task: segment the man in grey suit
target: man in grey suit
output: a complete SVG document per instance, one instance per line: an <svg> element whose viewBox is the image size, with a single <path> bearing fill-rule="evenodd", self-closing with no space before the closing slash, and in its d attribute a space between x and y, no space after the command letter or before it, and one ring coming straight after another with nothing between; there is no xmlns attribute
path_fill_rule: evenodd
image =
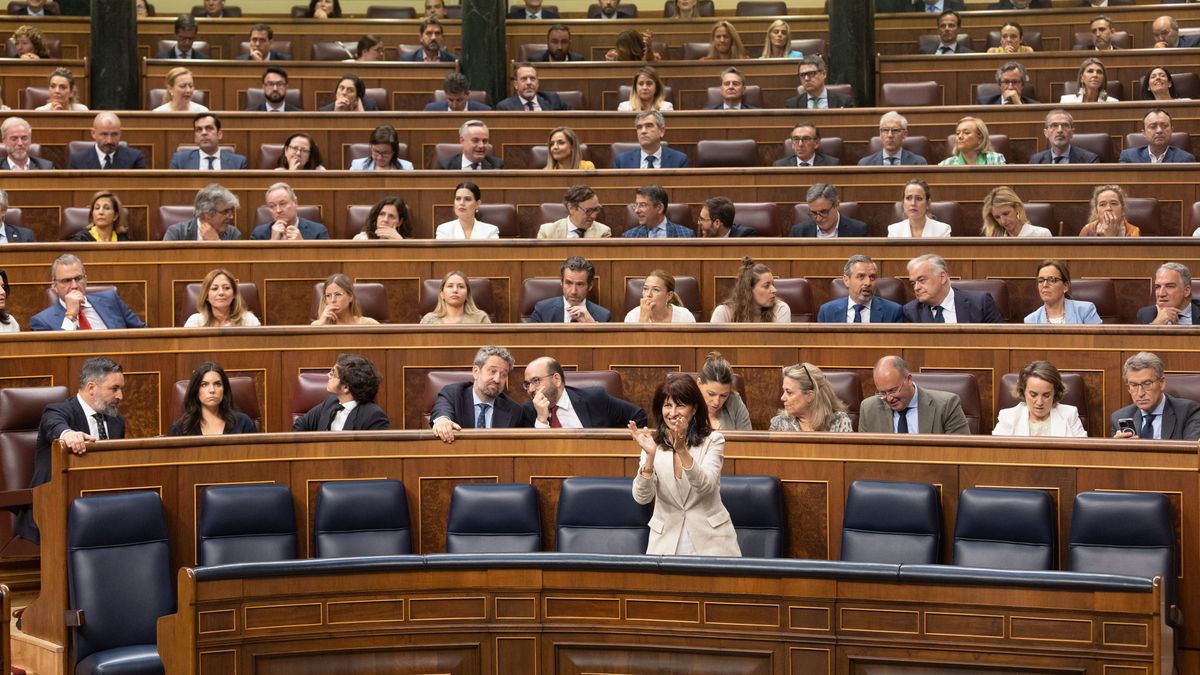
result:
<svg viewBox="0 0 1200 675"><path fill-rule="evenodd" d="M809 237L824 238L847 237L862 237L869 236L869 227L863 222L841 215L839 209L840 202L837 188L831 184L816 183L805 193L811 217L793 226L788 235L792 237Z"/></svg>
<svg viewBox="0 0 1200 675"><path fill-rule="evenodd" d="M571 256L565 260L560 268L560 276L562 295L544 299L536 303L528 321L532 323L583 323L608 322L612 316L609 310L587 299L588 294L594 286L595 269L591 262L581 256Z"/></svg>
<svg viewBox="0 0 1200 675"><path fill-rule="evenodd" d="M242 235L239 229L233 223L235 214L240 205L238 198L232 192L220 185L213 183L198 191L194 199L194 218L170 225L164 236L164 241L219 241L240 240Z"/></svg>
<svg viewBox="0 0 1200 675"><path fill-rule="evenodd" d="M828 90L826 86L827 72L827 67L823 59L816 55L807 55L802 59L798 68L798 78L805 92L785 101L784 108L817 109L850 108L855 107L854 101L850 96Z"/></svg>
<svg viewBox="0 0 1200 675"><path fill-rule="evenodd" d="M1122 377L1128 388L1133 403L1115 411L1110 417L1110 432L1116 439L1128 439L1132 438L1174 440L1200 440L1200 403L1184 398L1169 396L1165 393L1166 383L1163 361L1155 354L1148 352L1140 352L1127 359L1122 368Z"/></svg>
<svg viewBox="0 0 1200 675"><path fill-rule="evenodd" d="M861 166L877 166L928 165L926 158L903 148L903 143L908 133L908 122L904 116L895 111L889 111L880 117L879 130L879 138L883 149L870 155L865 156L857 163Z"/></svg>
<svg viewBox="0 0 1200 675"><path fill-rule="evenodd" d="M454 443L455 437L454 432L464 429L509 428L529 427L533 423L527 417L524 408L507 396L508 378L516 362L509 351L503 347L488 345L479 349L474 358L471 372L473 381L447 384L438 394L430 415L432 431L445 443Z"/></svg>
<svg viewBox="0 0 1200 675"><path fill-rule="evenodd" d="M243 170L248 168L247 161L244 156L220 148L220 143L223 137L220 118L211 112L202 112L193 117L194 141L198 147L190 150L179 150L173 155L169 167L171 169L219 171L220 170Z"/></svg>
<svg viewBox="0 0 1200 675"><path fill-rule="evenodd" d="M876 395L864 400L860 406L859 431L870 433L970 434L969 427L959 398L956 394L920 388L913 382L908 365L901 357L891 355L882 357L875 365L873 372Z"/></svg>
<svg viewBox="0 0 1200 675"><path fill-rule="evenodd" d="M13 116L7 118L0 127L0 133L7 155L0 165L0 170L49 170L54 168L53 164L47 160L32 156L29 152L32 141L31 136L32 132L30 124L20 117Z"/></svg>
<svg viewBox="0 0 1200 675"><path fill-rule="evenodd" d="M807 122L799 122L792 130L789 139L791 146L792 154L775 161L773 165L779 167L799 167L804 168L816 166L835 166L839 164L840 160L824 153L820 152L820 131L814 124Z"/></svg>

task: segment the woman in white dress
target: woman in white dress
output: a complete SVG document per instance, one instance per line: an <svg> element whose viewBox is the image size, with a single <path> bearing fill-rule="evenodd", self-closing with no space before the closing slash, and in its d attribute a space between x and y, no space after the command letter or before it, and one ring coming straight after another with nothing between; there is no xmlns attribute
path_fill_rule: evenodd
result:
<svg viewBox="0 0 1200 675"><path fill-rule="evenodd" d="M436 229L435 238L439 240L488 239L499 239L499 229L495 226L476 219L478 209L482 202L480 188L472 182L466 181L456 185L454 200L454 211L457 219L438 225Z"/></svg>
<svg viewBox="0 0 1200 675"><path fill-rule="evenodd" d="M206 112L208 108L192 100L195 92L194 80L191 71L183 67L176 67L167 72L165 80L166 89L164 93L162 105L154 108L152 112Z"/></svg>
<svg viewBox="0 0 1200 675"><path fill-rule="evenodd" d="M644 281L641 299L638 306L631 309L624 318L625 323L695 323L695 317L682 303L675 291L676 285L674 277L662 270L653 270Z"/></svg>
<svg viewBox="0 0 1200 675"><path fill-rule="evenodd" d="M1049 229L1033 225L1029 223L1023 202L1014 190L1006 186L1002 186L992 189L984 200L982 208L982 223L981 234L986 237L1049 237L1053 234Z"/></svg>
<svg viewBox="0 0 1200 675"><path fill-rule="evenodd" d="M1032 362L1022 369L1014 393L1022 400L1017 405L1000 411L992 435L1030 436L1087 437L1087 433L1082 424L1076 407L1061 402L1065 393L1065 388L1059 371L1050 362L1038 360Z"/></svg>
<svg viewBox="0 0 1200 675"><path fill-rule="evenodd" d="M77 92L74 75L68 68L55 68L50 77L48 85L48 102L34 109L37 111L87 111L89 108L76 100Z"/></svg>
<svg viewBox="0 0 1200 675"><path fill-rule="evenodd" d="M889 225L887 237L894 238L951 237L951 229L949 224L931 218L927 215L931 197L931 191L928 184L923 180L915 178L905 184L902 206L906 219Z"/></svg>
<svg viewBox="0 0 1200 675"><path fill-rule="evenodd" d="M187 318L184 328L243 326L261 326L259 319L248 308L244 298L240 293L237 281L231 272L221 268L210 270L203 281L197 303L197 312Z"/></svg>

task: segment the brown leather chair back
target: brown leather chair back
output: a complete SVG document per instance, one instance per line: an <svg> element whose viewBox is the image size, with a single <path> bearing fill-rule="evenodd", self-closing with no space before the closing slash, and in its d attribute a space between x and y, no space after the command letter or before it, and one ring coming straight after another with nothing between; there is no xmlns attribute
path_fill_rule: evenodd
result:
<svg viewBox="0 0 1200 675"><path fill-rule="evenodd" d="M814 55L820 55L824 56L827 52L827 44L825 38L799 38L790 40L790 49L799 52L805 56ZM835 85L846 89L833 89L834 91L853 96L852 85ZM827 84L827 89L836 86Z"/></svg>
<svg viewBox="0 0 1200 675"><path fill-rule="evenodd" d="M364 98L374 101L379 111L387 111L391 109L390 99L387 90L381 87L366 87L364 93Z"/></svg>
<svg viewBox="0 0 1200 675"><path fill-rule="evenodd" d="M297 207L297 214L299 218L302 218L325 225L323 219L320 206L316 205L301 205ZM261 206L256 209L256 224L267 223L273 222L269 208L265 206Z"/></svg>
<svg viewBox="0 0 1200 675"><path fill-rule="evenodd" d="M808 280L804 278L776 278L775 282L777 293L777 298L787 304L791 311L793 323L807 323L814 321L816 310L814 304L811 286Z"/></svg>
<svg viewBox="0 0 1200 675"><path fill-rule="evenodd" d="M399 6L371 5L367 7L367 19L416 19L416 13L413 7Z"/></svg>
<svg viewBox="0 0 1200 675"><path fill-rule="evenodd" d="M253 108L265 102L265 96L261 87L249 88L246 91L246 99L244 108ZM285 95L285 102L299 108L301 104L301 90L296 88L289 88ZM280 43L272 43L274 45Z"/></svg>
<svg viewBox="0 0 1200 675"><path fill-rule="evenodd" d="M754 230L758 236L781 236L782 224L776 202L739 202L734 204L735 210L735 223Z"/></svg>
<svg viewBox="0 0 1200 675"><path fill-rule="evenodd" d="M245 414L255 422L257 430L261 431L263 427L262 413L253 379L245 376L229 376L234 404L239 411ZM172 423L182 417L185 395L190 380L178 380L173 387L170 412Z"/></svg>
<svg viewBox="0 0 1200 675"><path fill-rule="evenodd" d="M1110 134L1102 132L1096 133L1074 133L1071 144L1099 155L1101 163L1116 163L1118 156L1114 149L1114 145Z"/></svg>
<svg viewBox="0 0 1200 675"><path fill-rule="evenodd" d="M697 167L702 168L733 167L754 167L760 164L756 141L752 139L735 139L733 140L702 140L697 143L696 155Z"/></svg>
<svg viewBox="0 0 1200 675"><path fill-rule="evenodd" d="M33 110L47 103L49 98L48 88L42 87L24 87L19 90L19 108L23 110Z"/></svg>
<svg viewBox="0 0 1200 675"><path fill-rule="evenodd" d="M362 231L365 227L368 217L373 205L349 205L346 209L348 210L346 225L344 229L344 235L347 239L351 239Z"/></svg>
<svg viewBox="0 0 1200 675"><path fill-rule="evenodd" d="M906 289L907 283L894 277L879 277L876 282L875 295L901 305L907 303ZM830 287L830 299L836 299L847 297L849 292L847 287L841 277L836 277L831 280Z"/></svg>
<svg viewBox="0 0 1200 675"><path fill-rule="evenodd" d="M477 211L477 218L482 221L497 226L500 238L520 238L520 223L517 210L514 205L506 203L485 203L480 205Z"/></svg>
<svg viewBox="0 0 1200 675"><path fill-rule="evenodd" d="M45 387L14 387L0 388L0 498L9 506L32 505L32 496L29 487L33 475L36 451L36 440L43 412L47 405L67 400L69 395L66 386ZM38 547L33 543L16 537L13 531L15 516L11 511L3 510L0 514L0 549L5 557L34 556L38 555Z"/></svg>
<svg viewBox="0 0 1200 675"><path fill-rule="evenodd" d="M1194 202L1191 207L1190 214L1190 221L1188 222L1187 229L1184 233L1185 235L1200 227L1200 202ZM1195 286L1200 289L1200 284Z"/></svg>
<svg viewBox="0 0 1200 675"><path fill-rule="evenodd" d="M698 323L705 320L702 316L702 307L699 283L695 277L689 276L676 276L676 293L685 307L692 312ZM639 305L645 278L640 277L627 280L622 315L613 319L620 322L628 312Z"/></svg>
<svg viewBox="0 0 1200 675"><path fill-rule="evenodd" d="M62 218L60 222L59 235L60 240L65 241L70 239L78 233L86 228L90 219L90 207L64 207Z"/></svg>
<svg viewBox="0 0 1200 675"><path fill-rule="evenodd" d="M1077 408L1083 428L1088 430L1088 407L1089 399L1086 384L1081 374L1073 372L1060 372L1065 389L1062 403L1068 404ZM1007 373L1002 376L996 398L997 416L1000 410L1012 407L1021 402L1020 398L1015 395L1014 390L1019 380L1019 373ZM1072 286L1074 291L1074 282Z"/></svg>
<svg viewBox="0 0 1200 675"><path fill-rule="evenodd" d="M490 278L471 278L467 279L472 298L478 309L487 313L492 323L498 323L492 282ZM442 279L425 279L422 284L418 302L418 318L436 309Z"/></svg>
<svg viewBox="0 0 1200 675"><path fill-rule="evenodd" d="M556 93L563 102L575 110L585 110L589 109L587 103L585 93L581 90L558 90Z"/></svg>
<svg viewBox="0 0 1200 675"><path fill-rule="evenodd" d="M521 61L532 61L534 57L538 56L548 51L548 43L523 43L520 48Z"/></svg>
<svg viewBox="0 0 1200 675"><path fill-rule="evenodd" d="M551 202L549 203L543 203L539 205L537 215L537 221L539 225L559 220L568 216L568 211L566 205L560 202ZM1200 201L1196 203L1200 206Z"/></svg>
<svg viewBox="0 0 1200 675"><path fill-rule="evenodd" d="M176 327L183 327L188 317L195 313L202 289L200 283L189 283L185 288L184 299L176 311ZM244 300L248 309L254 313L261 323L265 323L265 317L263 313L260 298L256 284L252 282L238 282L238 291Z"/></svg>
<svg viewBox="0 0 1200 675"><path fill-rule="evenodd" d="M1165 388L1166 393L1171 396L1188 399L1194 401L1200 401L1200 374L1190 373L1185 374L1181 373L1171 373L1167 378Z"/></svg>
<svg viewBox="0 0 1200 675"><path fill-rule="evenodd" d="M761 108L764 107L762 97L761 85L746 85L743 98L746 104ZM722 104L723 100L720 87L707 87L707 99L705 105L708 106Z"/></svg>
<svg viewBox="0 0 1200 675"><path fill-rule="evenodd" d="M1013 317L1010 312L1009 295L1006 281L1002 279L960 279L951 281L951 286L957 290L981 291L991 294L999 312L1005 322L1011 321Z"/></svg>
<svg viewBox="0 0 1200 675"><path fill-rule="evenodd" d="M594 387L601 387L612 397L624 399L623 383L619 372L611 370L602 370L600 371L566 371L566 383L571 386L579 388Z"/></svg>
<svg viewBox="0 0 1200 675"><path fill-rule="evenodd" d="M435 151L434 164L428 168L434 168L442 162L462 153L462 145L459 143L437 143L435 146Z"/></svg>
<svg viewBox="0 0 1200 675"><path fill-rule="evenodd" d="M1115 287L1113 279L1075 279L1071 281L1070 294L1073 299L1091 302L1095 305L1098 313L1103 323L1114 324L1121 323L1118 314Z"/></svg>
<svg viewBox="0 0 1200 675"><path fill-rule="evenodd" d="M324 41L312 43L310 52L312 61L343 61L356 58L355 54L357 47L357 41Z"/></svg>
<svg viewBox="0 0 1200 675"><path fill-rule="evenodd" d="M983 433L985 426L989 432L992 425L990 412L985 424L982 413L980 396L977 381L971 373L940 372L931 373L912 373L912 377L917 386L933 390L953 393L959 396L964 414L967 420L971 435Z"/></svg>
<svg viewBox="0 0 1200 675"><path fill-rule="evenodd" d="M751 16L755 17L764 16L783 16L788 14L786 2L766 0L744 0L737 3L735 11L735 16Z"/></svg>
<svg viewBox="0 0 1200 675"><path fill-rule="evenodd" d="M944 95L940 84L934 80L924 82L890 82L882 84L880 100L877 105L884 108L943 106L944 102ZM960 34L960 41L964 38Z"/></svg>
<svg viewBox="0 0 1200 675"><path fill-rule="evenodd" d="M327 372L302 372L297 377L297 386L293 393L290 406L292 425L308 411L320 404L330 395L326 390L329 377Z"/></svg>
<svg viewBox="0 0 1200 675"><path fill-rule="evenodd" d="M426 375L426 384L422 394L421 409L423 428L428 429L431 423L432 408L435 403L440 392L446 385L462 382L473 382L473 375L469 368L464 370L446 371L429 371ZM510 372L510 378L514 376Z"/></svg>
<svg viewBox="0 0 1200 675"><path fill-rule="evenodd" d="M923 157L928 161L932 156L932 146L927 136L908 136L902 143L902 148ZM877 135L869 140L867 154L873 154L882 150L882 143Z"/></svg>
<svg viewBox="0 0 1200 675"><path fill-rule="evenodd" d="M354 282L354 289L355 299L361 310L363 315L374 319L382 324L389 322L389 307L385 288L382 283L374 282ZM314 290L310 310L310 320L316 320L325 287L325 282L319 282L314 285Z"/></svg>
<svg viewBox="0 0 1200 675"><path fill-rule="evenodd" d="M561 280L556 278L528 278L523 281L519 304L519 322L528 322L537 302L551 297L562 296L562 289Z"/></svg>
<svg viewBox="0 0 1200 675"><path fill-rule="evenodd" d="M847 413L851 420L854 430L858 429L858 416L863 396L862 392L861 383L856 374L852 372L842 372L822 370L838 398L847 405Z"/></svg>
<svg viewBox="0 0 1200 675"><path fill-rule="evenodd" d="M283 152L283 145L272 143L270 144L261 144L256 167L261 170L270 170L277 167Z"/></svg>
<svg viewBox="0 0 1200 675"><path fill-rule="evenodd" d="M160 205L158 211L158 220L156 224L155 237L158 240L162 240L170 226L176 223L193 219L195 215L194 205Z"/></svg>
<svg viewBox="0 0 1200 675"><path fill-rule="evenodd" d="M1048 203L1039 203L1029 202L1024 204L1027 220L1033 225L1046 228L1051 231L1052 234L1057 235L1061 234L1059 225L1061 224L1054 219L1053 209L1053 205Z"/></svg>
<svg viewBox="0 0 1200 675"><path fill-rule="evenodd" d="M1162 219L1159 200L1153 197L1128 197L1126 201L1126 214L1128 221L1139 228L1145 236L1159 233L1162 223ZM1178 233L1165 233L1169 235Z"/></svg>

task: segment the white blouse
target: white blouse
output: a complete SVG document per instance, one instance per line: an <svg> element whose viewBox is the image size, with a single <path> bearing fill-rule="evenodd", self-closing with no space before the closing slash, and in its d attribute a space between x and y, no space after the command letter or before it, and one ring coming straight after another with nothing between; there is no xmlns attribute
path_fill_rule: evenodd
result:
<svg viewBox="0 0 1200 675"><path fill-rule="evenodd" d="M951 227L946 223L932 219L927 217L922 236L922 238L939 237L947 237L951 236ZM913 236L908 220L906 219L888 226L887 238L910 238Z"/></svg>
<svg viewBox="0 0 1200 675"><path fill-rule="evenodd" d="M691 311L685 307L675 305L671 305L672 314L671 319L671 323L695 323L695 317ZM623 320L627 323L639 323L640 310L640 306L634 306L627 314Z"/></svg>
<svg viewBox="0 0 1200 675"><path fill-rule="evenodd" d="M617 110L625 112L632 112L632 104L628 99L619 103ZM660 111L674 111L673 105L670 101L663 100L657 109Z"/></svg>
<svg viewBox="0 0 1200 675"><path fill-rule="evenodd" d="M435 236L436 240L462 240L467 238L459 221L456 219L437 226ZM499 231L498 227L476 219L471 238L472 240L487 239L499 239Z"/></svg>
<svg viewBox="0 0 1200 675"><path fill-rule="evenodd" d="M204 327L202 315L197 312L189 316L184 325L185 328L197 328ZM260 322L253 312L247 311L243 316L242 322L240 326L246 327L257 326L261 326Z"/></svg>
<svg viewBox="0 0 1200 675"><path fill-rule="evenodd" d="M189 101L187 112L207 112L209 109L205 106L199 104L194 101ZM152 112L172 112L173 110L170 103L167 102L153 109Z"/></svg>

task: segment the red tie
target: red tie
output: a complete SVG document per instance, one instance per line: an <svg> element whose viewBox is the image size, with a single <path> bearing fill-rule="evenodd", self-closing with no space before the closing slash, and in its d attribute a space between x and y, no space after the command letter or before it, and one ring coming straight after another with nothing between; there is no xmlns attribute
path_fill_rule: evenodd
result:
<svg viewBox="0 0 1200 675"><path fill-rule="evenodd" d="M81 304L79 311L78 320L79 326L79 330L92 330L90 323L83 309L83 307Z"/></svg>
<svg viewBox="0 0 1200 675"><path fill-rule="evenodd" d="M562 425L558 417L557 412L559 406L556 405L551 407L550 413L550 417L549 424L550 428L562 428Z"/></svg>

